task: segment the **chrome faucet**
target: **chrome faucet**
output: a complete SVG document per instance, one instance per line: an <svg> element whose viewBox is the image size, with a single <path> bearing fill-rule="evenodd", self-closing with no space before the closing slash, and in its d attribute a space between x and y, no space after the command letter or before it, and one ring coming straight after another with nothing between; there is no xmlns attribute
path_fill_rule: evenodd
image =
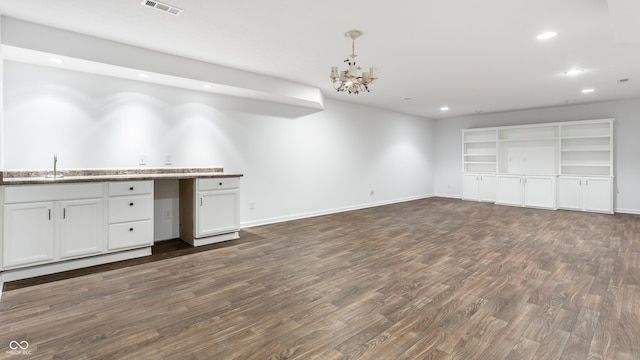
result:
<svg viewBox="0 0 640 360"><path fill-rule="evenodd" d="M57 173L57 154L54 153L53 171L53 178L56 179Z"/></svg>
<svg viewBox="0 0 640 360"><path fill-rule="evenodd" d="M62 178L64 177L63 174L58 174L57 167L57 163L58 159L57 158L57 154L54 154L53 161L53 171L52 173L48 173L46 174L46 178L54 178L52 179Z"/></svg>

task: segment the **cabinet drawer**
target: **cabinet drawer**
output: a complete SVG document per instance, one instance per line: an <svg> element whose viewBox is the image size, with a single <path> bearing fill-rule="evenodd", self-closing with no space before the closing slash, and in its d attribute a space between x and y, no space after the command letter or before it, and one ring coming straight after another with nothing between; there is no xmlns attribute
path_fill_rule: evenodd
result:
<svg viewBox="0 0 640 360"><path fill-rule="evenodd" d="M140 194L153 194L153 181L124 181L122 182L110 182L108 186L108 192L109 196L137 195Z"/></svg>
<svg viewBox="0 0 640 360"><path fill-rule="evenodd" d="M97 183L65 184L42 184L26 185L4 186L4 204L48 201L95 198L101 198L104 192L103 183L95 182Z"/></svg>
<svg viewBox="0 0 640 360"><path fill-rule="evenodd" d="M151 195L144 195L142 196L132 196L109 198L109 223L116 223L151 219L153 212L153 200Z"/></svg>
<svg viewBox="0 0 640 360"><path fill-rule="evenodd" d="M238 188L240 179L236 177L231 178L214 178L198 179L198 191L208 190L229 189L234 188Z"/></svg>
<svg viewBox="0 0 640 360"><path fill-rule="evenodd" d="M108 238L108 249L113 250L153 245L153 225L151 220L147 220L145 221L133 222L109 225Z"/></svg>

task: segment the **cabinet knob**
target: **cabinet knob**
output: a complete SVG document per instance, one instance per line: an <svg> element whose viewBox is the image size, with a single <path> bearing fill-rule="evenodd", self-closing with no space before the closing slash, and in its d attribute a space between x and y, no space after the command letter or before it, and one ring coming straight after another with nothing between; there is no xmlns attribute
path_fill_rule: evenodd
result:
<svg viewBox="0 0 640 360"><path fill-rule="evenodd" d="M134 187L130 187L129 189L130 191L134 190Z"/></svg>
<svg viewBox="0 0 640 360"><path fill-rule="evenodd" d="M219 182L220 187L222 185L224 184L221 182Z"/></svg>
<svg viewBox="0 0 640 360"><path fill-rule="evenodd" d="M134 204L132 201L129 205L129 206L133 206Z"/></svg>
<svg viewBox="0 0 640 360"><path fill-rule="evenodd" d="M135 228L130 228L129 230L131 233L134 229Z"/></svg>

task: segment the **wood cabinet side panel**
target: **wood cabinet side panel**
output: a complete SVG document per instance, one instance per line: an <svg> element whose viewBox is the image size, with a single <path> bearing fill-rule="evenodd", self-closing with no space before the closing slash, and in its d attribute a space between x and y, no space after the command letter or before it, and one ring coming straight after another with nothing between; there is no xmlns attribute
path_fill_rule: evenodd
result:
<svg viewBox="0 0 640 360"><path fill-rule="evenodd" d="M195 232L194 231L195 222L194 205L194 191L195 181L192 179L184 179L179 181L179 233L182 240L189 242L193 241Z"/></svg>

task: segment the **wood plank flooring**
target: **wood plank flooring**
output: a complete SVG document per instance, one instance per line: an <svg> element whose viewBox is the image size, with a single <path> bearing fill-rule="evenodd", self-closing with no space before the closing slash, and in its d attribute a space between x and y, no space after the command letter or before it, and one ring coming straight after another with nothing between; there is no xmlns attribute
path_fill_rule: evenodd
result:
<svg viewBox="0 0 640 360"><path fill-rule="evenodd" d="M610 215L516 208L441 198L433 198L246 229L242 231L240 240L193 250L170 241L158 247L176 248L145 259L25 281L6 284L0 307L0 358L23 359L488 359L493 360L560 359L640 360L640 215ZM32 353L29 357L7 353L10 341L28 341Z"/></svg>

